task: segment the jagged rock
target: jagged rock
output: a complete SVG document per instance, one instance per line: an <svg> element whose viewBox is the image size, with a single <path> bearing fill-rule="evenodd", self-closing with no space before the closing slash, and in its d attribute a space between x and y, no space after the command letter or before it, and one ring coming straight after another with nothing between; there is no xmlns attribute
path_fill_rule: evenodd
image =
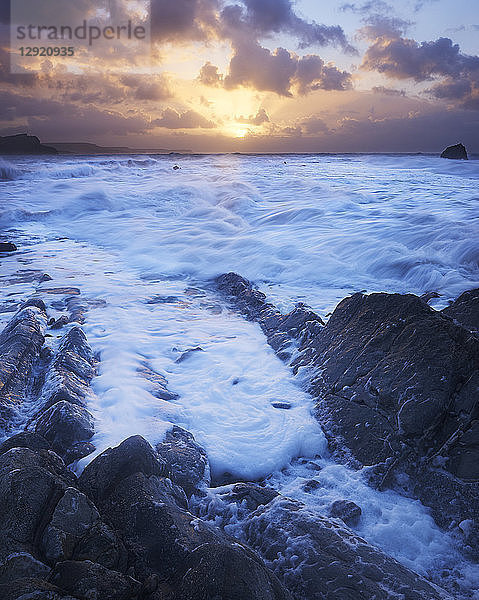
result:
<svg viewBox="0 0 479 600"><path fill-rule="evenodd" d="M13 252L17 250L17 247L14 243L10 242L0 242L0 252Z"/></svg>
<svg viewBox="0 0 479 600"><path fill-rule="evenodd" d="M46 524L58 500L67 488L75 482L75 476L67 471L59 456L50 451L41 450L35 452L27 448L14 448L0 456L0 559L14 552L26 552L35 554L34 550L39 533Z"/></svg>
<svg viewBox="0 0 479 600"><path fill-rule="evenodd" d="M141 584L137 581L116 571L111 570L90 561L65 561L56 564L50 577L52 583L62 589L81 598L90 599L90 598L114 600L132 600L136 599L141 588Z"/></svg>
<svg viewBox="0 0 479 600"><path fill-rule="evenodd" d="M332 503L330 510L330 516L334 518L339 518L347 525L351 525L353 526L358 524L361 516L362 512L361 508L353 502L345 500L337 500Z"/></svg>
<svg viewBox="0 0 479 600"><path fill-rule="evenodd" d="M467 160L468 158L467 152L465 146L461 143L455 145L449 146L441 153L440 157L450 159L458 159Z"/></svg>
<svg viewBox="0 0 479 600"><path fill-rule="evenodd" d="M50 328L55 330L60 329L69 323L69 319L66 315L62 315L57 320L53 319L53 323L49 323Z"/></svg>
<svg viewBox="0 0 479 600"><path fill-rule="evenodd" d="M89 412L80 406L75 405L65 400L61 400L49 408L39 417L35 426L35 432L41 435L51 443L53 449L61 455L64 456L71 446L79 442L88 440L94 435L94 423L93 418Z"/></svg>
<svg viewBox="0 0 479 600"><path fill-rule="evenodd" d="M257 484L240 482L233 485L228 493L220 495L223 501L242 504L251 512L255 510L261 505L267 504L279 495L273 488L261 486Z"/></svg>
<svg viewBox="0 0 479 600"><path fill-rule="evenodd" d="M222 600L288 600L292 598L273 574L269 572L255 554L248 552L242 547L238 545L226 546L211 544L204 544L193 551L188 560L189 567L174 593L172 600L209 600L213 599Z"/></svg>
<svg viewBox="0 0 479 600"><path fill-rule="evenodd" d="M39 579L47 579L51 569L48 566L36 559L30 554L26 552L16 552L9 555L0 562L0 584L5 584L23 578L27 577Z"/></svg>
<svg viewBox="0 0 479 600"><path fill-rule="evenodd" d="M15 411L27 398L32 385L34 366L39 357L44 340L44 331L46 323L46 311L44 303L40 300L31 300L22 306L6 326L0 335L0 429L8 428L8 422L15 413Z"/></svg>
<svg viewBox="0 0 479 600"><path fill-rule="evenodd" d="M78 442L74 444L65 451L64 456L65 463L69 465L75 461L79 460L87 456L95 451L95 446L90 442L82 441L84 442Z"/></svg>
<svg viewBox="0 0 479 600"><path fill-rule="evenodd" d="M47 450L51 448L50 443L40 435L34 432L24 431L9 438L0 444L0 455L3 454L12 448L29 448L32 450Z"/></svg>
<svg viewBox="0 0 479 600"><path fill-rule="evenodd" d="M79 324L84 324L87 312L92 308L97 308L106 306L106 302L104 299L92 298L85 298L77 295L72 295L66 298L64 302L56 304L57 310L62 310L66 307L69 312L69 322L75 322Z"/></svg>
<svg viewBox="0 0 479 600"><path fill-rule="evenodd" d="M436 587L369 544L345 527L310 510L303 503L280 496L251 515L245 527L246 538L251 547L258 550L266 560L267 564L292 593L295 598L319 599L323 598L361 600L388 600L393 597L429 600L452 599L446 592Z"/></svg>
<svg viewBox="0 0 479 600"><path fill-rule="evenodd" d="M155 475L159 477L168 476L168 470L164 462L160 460L157 453L152 447L142 436L137 435L124 440L119 446L105 450L87 465L80 477L79 482L81 487L90 498L97 504L110 494L121 481L136 473L142 473L147 476Z"/></svg>
<svg viewBox="0 0 479 600"><path fill-rule="evenodd" d="M178 426L175 426L166 433L165 440L157 445L156 449L160 457L164 462L170 473L171 480L178 485L183 488L188 497L210 484L210 473L208 459L205 451L195 440L192 434Z"/></svg>
<svg viewBox="0 0 479 600"><path fill-rule="evenodd" d="M85 335L79 327L73 327L63 338L50 366L44 384L41 399L43 405L42 410L51 406L59 401L63 400L82 407L86 405L91 395L90 383L96 372L96 361Z"/></svg>
<svg viewBox="0 0 479 600"><path fill-rule="evenodd" d="M76 545L71 556L72 560L90 560L107 568L124 572L126 569L128 557L124 546L117 533L102 521L99 521L89 528L80 539Z"/></svg>
<svg viewBox="0 0 479 600"><path fill-rule="evenodd" d="M87 497L75 488L70 487L66 489L54 510L51 518L43 533L41 544L42 551L49 564L70 559L78 542L88 529L92 528L100 520L100 516L95 506Z"/></svg>
<svg viewBox="0 0 479 600"><path fill-rule="evenodd" d="M443 309L442 313L452 318L464 327L471 331L478 333L479 331L479 289L474 289L476 290L467 291L462 294L453 302L447 308Z"/></svg>

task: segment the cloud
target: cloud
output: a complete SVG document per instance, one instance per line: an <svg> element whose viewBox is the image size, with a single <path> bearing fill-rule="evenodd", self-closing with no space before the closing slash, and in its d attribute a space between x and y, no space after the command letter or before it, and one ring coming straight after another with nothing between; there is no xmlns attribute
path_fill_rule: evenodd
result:
<svg viewBox="0 0 479 600"><path fill-rule="evenodd" d="M222 84L223 79L223 75L219 74L218 67L214 65L209 61L201 67L200 72L198 78L199 82L204 85L211 86L218 86Z"/></svg>
<svg viewBox="0 0 479 600"><path fill-rule="evenodd" d="M151 0L151 28L152 38L156 41L182 41L203 40L213 36L218 27L217 17L219 8L219 0Z"/></svg>
<svg viewBox="0 0 479 600"><path fill-rule="evenodd" d="M237 122L259 126L270 121L269 117L266 112L265 108L260 108L256 115L250 115L249 117L245 117L241 116L236 119Z"/></svg>
<svg viewBox="0 0 479 600"><path fill-rule="evenodd" d="M161 101L171 98L173 94L165 77L160 75L155 78L151 78L145 79L145 76L137 75L126 75L121 78L121 83L132 90L134 98L141 100Z"/></svg>
<svg viewBox="0 0 479 600"><path fill-rule="evenodd" d="M291 97L295 88L301 96L317 89L332 90L343 90L351 88L351 78L349 73L342 71L331 65L325 65L324 61L317 55L308 55L300 57L283 48L278 48L272 52L256 43L245 43L236 45L229 67L229 71L224 80L225 89L231 89L241 86L249 87L259 91L271 91L283 96Z"/></svg>
<svg viewBox="0 0 479 600"><path fill-rule="evenodd" d="M167 108L162 112L162 116L152 121L152 126L157 127L161 127L169 129L183 129L206 128L214 128L215 124L207 119L203 116L195 111L189 110L180 113L171 108Z"/></svg>
<svg viewBox="0 0 479 600"><path fill-rule="evenodd" d="M315 134L327 133L329 131L328 127L324 121L319 116L313 115L301 121L300 125L303 132L310 135Z"/></svg>

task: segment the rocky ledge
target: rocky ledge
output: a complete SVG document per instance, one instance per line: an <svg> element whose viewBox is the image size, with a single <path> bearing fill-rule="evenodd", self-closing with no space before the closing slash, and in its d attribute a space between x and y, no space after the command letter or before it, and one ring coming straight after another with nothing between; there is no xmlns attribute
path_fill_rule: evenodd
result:
<svg viewBox="0 0 479 600"><path fill-rule="evenodd" d="M307 306L300 304L289 314L283 315L249 281L234 273L221 275L216 281L217 287L246 317L259 323L274 350L296 372L305 367L309 373L309 390L316 400L316 415L327 435L330 447L339 459L355 466L371 466L372 483L381 488L397 484L401 474L407 474L409 482L407 493L414 495L431 508L437 522L442 528L455 529L463 536L467 550L478 559L479 509L479 384L478 290L465 293L443 311L436 311L427 305L427 299L408 294L355 294L339 303L326 324Z"/></svg>
<svg viewBox="0 0 479 600"><path fill-rule="evenodd" d="M87 408L94 394L90 385L99 365L82 330L73 322L53 353L45 344L45 328L54 326L42 301L34 298L19 308L0 336L0 417L4 440L0 447L0 598L7 600L325 600L449 599L453 597L359 537L350 528L360 517L361 509L351 501L335 501L328 517L263 485L244 481L211 491L208 455L189 432L175 425L155 447L136 434L93 458L78 478L72 470L79 459L93 452L94 421ZM432 506L437 520L444 528L461 524L472 555L478 515L478 423L477 396L479 347L476 292L466 293L442 312L434 311L420 298L411 295L357 294L340 302L327 324L307 306L301 304L285 316L246 280L234 273L218 277L216 287L248 318L258 322L274 350L296 372L307 366L318 415L336 455L356 465L369 465L373 483L380 486L395 485L395 474L407 472L413 493ZM165 379L145 363L139 371L160 399L174 399ZM242 521L241 541L226 533L232 515Z"/></svg>

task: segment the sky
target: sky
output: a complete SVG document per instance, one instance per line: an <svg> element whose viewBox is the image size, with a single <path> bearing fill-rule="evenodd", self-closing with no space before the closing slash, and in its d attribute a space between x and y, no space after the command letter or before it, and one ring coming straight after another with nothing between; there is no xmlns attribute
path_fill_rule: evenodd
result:
<svg viewBox="0 0 479 600"><path fill-rule="evenodd" d="M10 34L20 18L16 11L22 1L24 10L30 15L28 0L12 0L12 11L7 1L0 0L0 135L27 132L46 142L93 142L101 145L205 152L439 152L447 145L463 142L470 152L479 152L479 2L475 0L360 0L151 0L151 5L144 0L43 0L44 21L53 24L60 13L64 22L79 23L84 19L111 18L111 1L123 3L121 18L144 24L149 38L131 45L99 42L90 48L78 49L75 59L22 59L21 67L12 72L12 57L18 57L18 47L12 47Z"/></svg>

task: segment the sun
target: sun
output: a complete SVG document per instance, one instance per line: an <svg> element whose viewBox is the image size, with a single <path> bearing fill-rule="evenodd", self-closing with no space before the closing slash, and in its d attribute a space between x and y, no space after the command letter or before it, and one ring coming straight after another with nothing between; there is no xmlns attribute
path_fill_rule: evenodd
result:
<svg viewBox="0 0 479 600"><path fill-rule="evenodd" d="M235 127L231 130L232 132L233 137L238 138L243 138L249 133L249 129L245 127Z"/></svg>

